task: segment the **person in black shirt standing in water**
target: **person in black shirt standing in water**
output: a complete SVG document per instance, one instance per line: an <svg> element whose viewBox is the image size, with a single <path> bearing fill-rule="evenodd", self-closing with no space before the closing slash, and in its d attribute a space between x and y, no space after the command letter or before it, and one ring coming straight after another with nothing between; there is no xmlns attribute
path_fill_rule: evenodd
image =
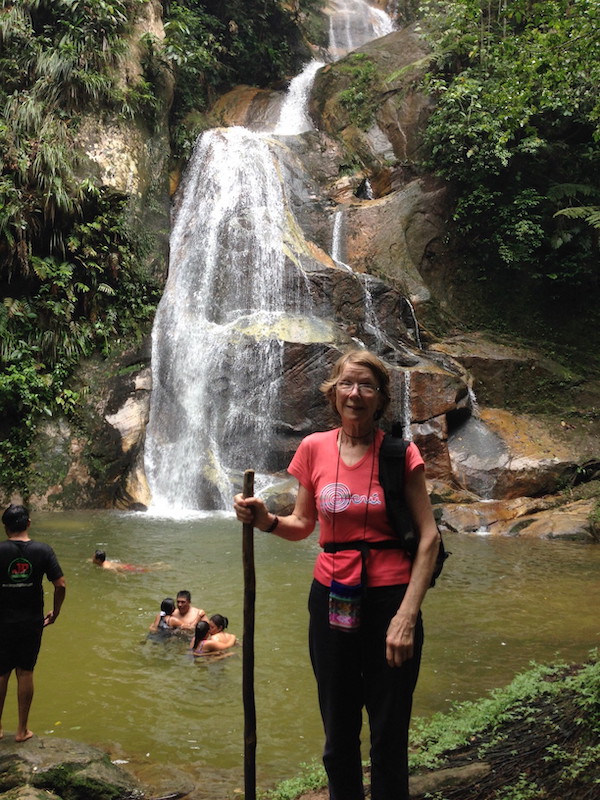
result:
<svg viewBox="0 0 600 800"><path fill-rule="evenodd" d="M3 735L1 720L10 675L14 668L17 677L18 725L15 737L16 742L24 742L34 735L28 727L28 718L33 696L33 672L40 648L43 628L54 623L58 617L66 592L65 578L52 548L47 544L31 540L28 534L30 523L29 513L25 507L20 505L11 505L3 512L2 519L7 537L6 541L0 542L0 739ZM44 574L54 585L53 610L44 615L42 582Z"/></svg>

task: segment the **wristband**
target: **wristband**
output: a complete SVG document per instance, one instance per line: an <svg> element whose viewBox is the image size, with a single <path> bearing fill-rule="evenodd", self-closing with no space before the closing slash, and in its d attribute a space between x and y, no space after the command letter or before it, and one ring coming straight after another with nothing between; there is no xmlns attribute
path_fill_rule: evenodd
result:
<svg viewBox="0 0 600 800"><path fill-rule="evenodd" d="M276 514L273 521L269 526L264 532L270 533L274 532L277 527L279 523L279 518Z"/></svg>

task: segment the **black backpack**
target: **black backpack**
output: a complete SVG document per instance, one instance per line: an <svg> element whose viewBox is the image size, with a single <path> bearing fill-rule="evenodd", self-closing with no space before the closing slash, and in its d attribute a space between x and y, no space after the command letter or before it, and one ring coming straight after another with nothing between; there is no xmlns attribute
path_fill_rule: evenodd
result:
<svg viewBox="0 0 600 800"><path fill-rule="evenodd" d="M419 543L419 534L414 528L410 514L404 498L404 481L405 455L409 442L394 435L386 434L381 445L379 460L379 482L384 492L388 518L396 536L400 539L402 547L407 551L411 558L415 556ZM450 553L445 548L439 528L440 542L435 567L430 585L433 587L443 568L445 561Z"/></svg>

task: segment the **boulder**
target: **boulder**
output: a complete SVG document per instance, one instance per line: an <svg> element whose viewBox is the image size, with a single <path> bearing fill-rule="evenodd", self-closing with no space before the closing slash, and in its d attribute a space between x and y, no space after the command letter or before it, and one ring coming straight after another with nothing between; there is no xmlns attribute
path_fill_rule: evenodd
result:
<svg viewBox="0 0 600 800"><path fill-rule="evenodd" d="M142 800L146 795L145 790L134 777L117 765L112 763L106 753L96 748L64 739L36 736L21 744L4 738L0 746L0 798L8 800L40 800L44 798L60 800Z"/></svg>
<svg viewBox="0 0 600 800"><path fill-rule="evenodd" d="M409 26L365 45L345 58L324 68L317 74L310 100L310 112L317 128L342 139L350 151L358 155L363 164L375 171L392 156L402 162L415 160L422 149L422 132L424 123L433 106L431 99L414 88L428 67L429 61L426 45L414 26ZM372 106L375 123L366 131L361 130L352 122L352 113L344 102L344 95L368 63L372 74L369 83L368 102Z"/></svg>
<svg viewBox="0 0 600 800"><path fill-rule="evenodd" d="M356 272L368 272L382 278L398 288L414 304L423 303L431 299L431 295L421 276L421 266L436 248L443 237L445 208L443 201L445 190L441 184L428 184L421 180L413 180L407 185L379 199L359 203L355 201L344 209L346 220L346 231L345 246L347 254L347 262Z"/></svg>
<svg viewBox="0 0 600 800"><path fill-rule="evenodd" d="M219 125L228 126L240 125L251 130L260 131L272 129L278 118L283 94L282 92L244 85L238 85L218 99L212 108L212 112Z"/></svg>
<svg viewBox="0 0 600 800"><path fill-rule="evenodd" d="M600 541L600 531L594 521L595 499L581 499L570 502L560 495L548 495L541 497L521 497L505 500L481 501L470 495L462 495L437 482L429 488L436 518L443 529L458 533L476 533L482 535L492 535L570 540L590 543Z"/></svg>
<svg viewBox="0 0 600 800"><path fill-rule="evenodd" d="M497 339L492 341L478 332L451 336L431 345L432 350L450 356L464 366L473 377L472 387L480 404L497 408L523 407L527 405L540 405L540 400L549 399L554 394L560 397L568 385L574 386L582 379L533 348L509 344Z"/></svg>
<svg viewBox="0 0 600 800"><path fill-rule="evenodd" d="M445 527L454 532L471 533L508 534L515 526L515 521L553 508L556 504L556 500L548 497L543 498L519 498L515 500L498 500L483 502L477 500L468 503L460 502L436 506L439 510L438 515L440 523Z"/></svg>
<svg viewBox="0 0 600 800"><path fill-rule="evenodd" d="M510 526L500 526L496 532L520 537L557 539L586 542L600 542L600 533L591 520L592 514L595 508L595 500L580 500L551 510L538 512L530 515L524 515Z"/></svg>

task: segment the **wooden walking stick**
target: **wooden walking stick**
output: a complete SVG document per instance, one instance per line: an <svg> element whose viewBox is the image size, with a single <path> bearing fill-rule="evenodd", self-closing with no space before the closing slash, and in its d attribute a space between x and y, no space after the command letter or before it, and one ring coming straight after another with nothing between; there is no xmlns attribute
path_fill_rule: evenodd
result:
<svg viewBox="0 0 600 800"><path fill-rule="evenodd" d="M244 800L256 800L256 715L254 689L254 637L255 615L255 580L253 523L243 523L243 530L244 611L243 636L243 687L244 725ZM243 497L251 497L254 493L254 470L246 470L244 474Z"/></svg>

